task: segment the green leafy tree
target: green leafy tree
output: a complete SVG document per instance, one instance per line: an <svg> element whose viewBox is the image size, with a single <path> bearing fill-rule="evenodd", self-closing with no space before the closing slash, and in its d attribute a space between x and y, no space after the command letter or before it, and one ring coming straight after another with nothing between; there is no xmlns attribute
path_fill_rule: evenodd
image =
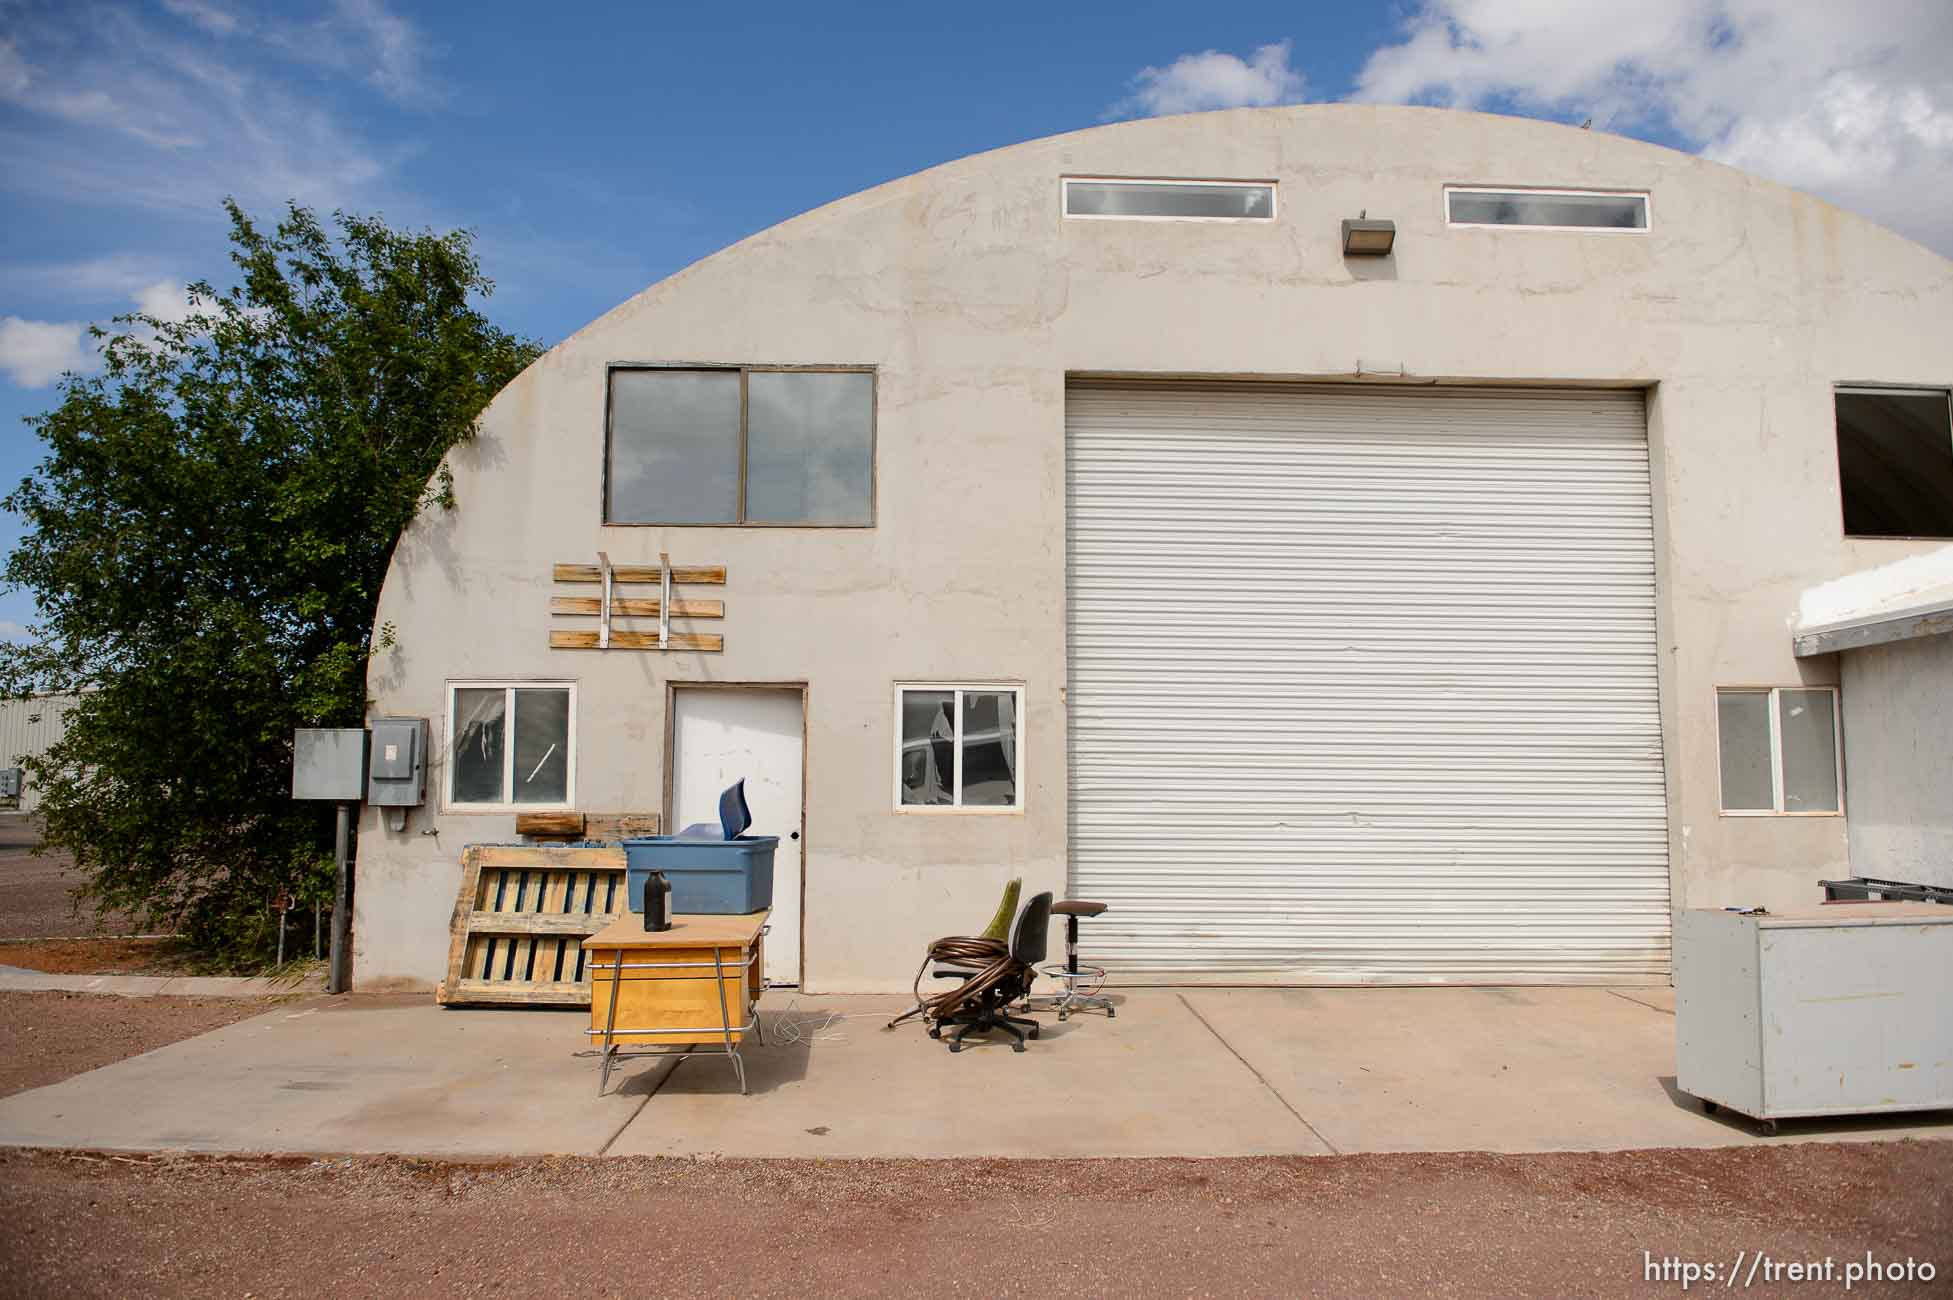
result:
<svg viewBox="0 0 1953 1300"><path fill-rule="evenodd" d="M396 232L378 220L336 213L331 228L294 204L270 235L227 201L238 284L226 293L195 283L188 320L119 317L99 376L64 378L58 407L29 421L49 450L40 467L5 500L27 526L3 576L33 594L39 611L34 642L0 650L0 688L83 693L63 739L34 764L50 844L70 850L88 878L83 894L101 912L129 910L145 925L180 929L198 949L238 965L263 959L276 940L268 899L287 890L304 901L330 895L332 809L290 799L291 732L298 726L360 726L365 714L365 664L392 634L373 625L379 590L400 532L422 509L455 507L444 455L474 434L479 412L542 349L492 324L474 304L491 293L467 233Z"/></svg>

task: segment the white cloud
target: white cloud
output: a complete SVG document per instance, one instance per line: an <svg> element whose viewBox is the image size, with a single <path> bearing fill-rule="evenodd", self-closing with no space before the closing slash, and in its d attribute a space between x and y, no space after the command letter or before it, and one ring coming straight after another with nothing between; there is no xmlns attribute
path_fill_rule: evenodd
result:
<svg viewBox="0 0 1953 1300"><path fill-rule="evenodd" d="M189 22L217 36L228 36L236 32L240 24L237 16L228 10L207 0L162 0L163 8L172 14Z"/></svg>
<svg viewBox="0 0 1953 1300"><path fill-rule="evenodd" d="M317 20L270 25L261 34L266 43L294 59L364 80L393 101L407 106L438 102L445 95L429 68L431 53L428 41L412 22L391 11L383 0L334 0L327 12Z"/></svg>
<svg viewBox="0 0 1953 1300"><path fill-rule="evenodd" d="M100 86L77 85L60 77L50 78L29 64L12 39L0 40L0 98L26 109L83 124L100 126L125 133L154 146L170 149L182 148L197 143L193 138L169 129L170 118L143 113Z"/></svg>
<svg viewBox="0 0 1953 1300"><path fill-rule="evenodd" d="M163 280L146 285L138 289L133 296L137 312L167 323L184 321L193 313L185 286L175 281Z"/></svg>
<svg viewBox="0 0 1953 1300"><path fill-rule="evenodd" d="M30 641L33 637L32 629L25 625L10 619L0 619L0 640L19 642Z"/></svg>
<svg viewBox="0 0 1953 1300"><path fill-rule="evenodd" d="M1291 42L1283 41L1258 47L1247 59L1214 50L1182 55L1164 68L1146 66L1132 79L1132 94L1107 110L1106 117L1157 116L1210 110L1301 102L1305 78L1290 66Z"/></svg>
<svg viewBox="0 0 1953 1300"><path fill-rule="evenodd" d="M6 316L0 318L0 369L17 385L27 388L39 388L51 385L65 372L89 373L100 366L100 358L85 324L78 322L43 322Z"/></svg>
<svg viewBox="0 0 1953 1300"><path fill-rule="evenodd" d="M1944 0L1863 0L1858 5L1784 4L1774 0L1576 0L1425 0L1404 23L1402 40L1374 52L1358 76L1354 99L1511 111L1576 121L1589 117L1601 128L1669 132L1707 156L1815 193L1953 254L1953 7Z"/></svg>
<svg viewBox="0 0 1953 1300"><path fill-rule="evenodd" d="M411 77L421 50L415 30L376 5L361 11L362 21L388 35L361 39L376 52L354 59L350 24L335 7L326 19L332 31L300 52L287 51L269 30L237 25L235 38L220 44L209 27L152 21L128 9L104 8L81 27L17 14L0 45L0 97L41 118L0 132L0 186L66 200L187 212L217 222L219 199L232 194L250 210L276 209L289 200L320 208L410 208L384 185L413 148L400 142L376 149L345 125L334 106L340 87L290 75L293 57L357 79Z"/></svg>

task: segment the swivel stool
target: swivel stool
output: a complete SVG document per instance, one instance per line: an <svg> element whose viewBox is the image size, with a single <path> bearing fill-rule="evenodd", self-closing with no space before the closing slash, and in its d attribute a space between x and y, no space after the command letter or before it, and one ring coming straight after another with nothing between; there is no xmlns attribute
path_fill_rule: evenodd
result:
<svg viewBox="0 0 1953 1300"><path fill-rule="evenodd" d="M1066 921L1066 960L1062 963L1050 963L1040 967L1040 973L1057 982L1062 987L1059 993L1036 999L1042 1009L1055 1010L1062 1022L1074 1011L1090 1008L1103 1010L1109 1018L1117 1015L1112 999L1100 994L1107 973L1102 966L1081 966L1078 961L1079 922L1081 918L1100 915L1108 909L1102 902L1069 899L1052 904L1051 914L1064 916Z"/></svg>

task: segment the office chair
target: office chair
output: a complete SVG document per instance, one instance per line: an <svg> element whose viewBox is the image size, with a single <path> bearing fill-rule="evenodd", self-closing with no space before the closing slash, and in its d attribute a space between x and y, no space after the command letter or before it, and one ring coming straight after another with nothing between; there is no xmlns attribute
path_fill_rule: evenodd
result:
<svg viewBox="0 0 1953 1300"><path fill-rule="evenodd" d="M1011 1036L1013 1051L1024 1052L1026 1037L1035 1038L1040 1034L1038 1021L1008 1015L1008 1005L1027 997L1038 973L1037 966L1047 956L1052 894L1045 891L1033 897L1017 919L1008 954L974 973L961 969L939 969L933 973L937 979L961 979L959 987L923 1001L930 1037L942 1039L948 1029L947 1045L952 1053L960 1052L967 1033L1000 1030Z"/></svg>

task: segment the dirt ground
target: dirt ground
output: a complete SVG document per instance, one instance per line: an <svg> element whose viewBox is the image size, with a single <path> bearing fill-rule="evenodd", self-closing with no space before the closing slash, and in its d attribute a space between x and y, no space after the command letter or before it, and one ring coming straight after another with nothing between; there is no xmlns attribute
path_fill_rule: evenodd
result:
<svg viewBox="0 0 1953 1300"><path fill-rule="evenodd" d="M122 938L111 937L0 941L0 965L53 974L110 974L165 975L190 973L190 957L177 940L162 938Z"/></svg>
<svg viewBox="0 0 1953 1300"><path fill-rule="evenodd" d="M57 852L36 856L33 851L40 840L40 822L33 816L0 815L0 939L91 936L101 934L129 934L135 929L131 917L111 917L102 922L90 911L75 912L71 904L72 891L82 881L68 854ZM0 945L0 964L21 964L10 961Z"/></svg>
<svg viewBox="0 0 1953 1300"><path fill-rule="evenodd" d="M41 1086L210 1031L260 1013L272 1005L269 1000L242 998L156 997L138 998L63 992L0 992L0 1097Z"/></svg>
<svg viewBox="0 0 1953 1300"><path fill-rule="evenodd" d="M1871 1143L1541 1156L1439 1155L1227 1160L740 1162L563 1159L481 1167L393 1159L249 1161L22 1153L0 1156L0 1265L15 1296L229 1296L558 1294L743 1296L1679 1295L1682 1263L1717 1267L1717 1282L1693 1281L1691 1292L1715 1292L1739 1252L1780 1262L1834 1259L1834 1282L1747 1286L1753 1294L1842 1294L1846 1262L1932 1261L1934 1280L1854 1285L1852 1295L1948 1295L1953 1259L1953 1146L1937 1143ZM1672 1281L1659 1277L1666 1256L1676 1257Z"/></svg>

